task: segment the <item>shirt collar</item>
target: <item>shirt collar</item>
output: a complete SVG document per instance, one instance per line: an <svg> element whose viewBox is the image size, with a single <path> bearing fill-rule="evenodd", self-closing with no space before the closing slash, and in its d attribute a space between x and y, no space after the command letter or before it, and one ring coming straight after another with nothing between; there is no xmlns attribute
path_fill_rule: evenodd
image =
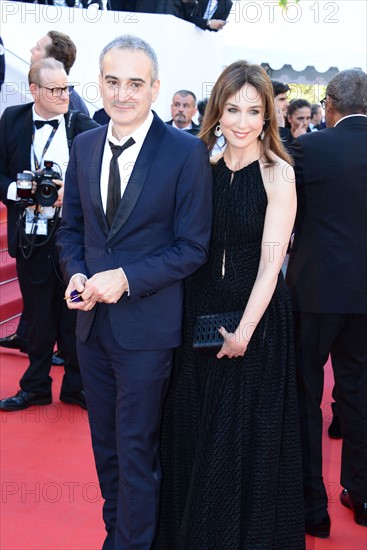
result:
<svg viewBox="0 0 367 550"><path fill-rule="evenodd" d="M46 119L42 117L36 113L34 104L33 103L32 110L33 121L38 120L42 121L49 120L58 120L59 124L61 122L65 114L55 115Z"/></svg>
<svg viewBox="0 0 367 550"><path fill-rule="evenodd" d="M340 119L335 123L334 127L336 127L341 121L346 119L348 118L360 116L367 118L367 115L356 113L358 114L353 114L345 116Z"/></svg>
<svg viewBox="0 0 367 550"><path fill-rule="evenodd" d="M107 140L116 145L122 146L131 136L140 147L142 145L153 121L153 112L149 111L147 118L145 120L131 135L125 136L119 141L116 137L113 136L112 131L113 123L112 119L109 121L107 135Z"/></svg>
<svg viewBox="0 0 367 550"><path fill-rule="evenodd" d="M183 130L192 129L192 122L187 126L183 128L177 126L173 120L172 122L172 126L176 128L176 129Z"/></svg>

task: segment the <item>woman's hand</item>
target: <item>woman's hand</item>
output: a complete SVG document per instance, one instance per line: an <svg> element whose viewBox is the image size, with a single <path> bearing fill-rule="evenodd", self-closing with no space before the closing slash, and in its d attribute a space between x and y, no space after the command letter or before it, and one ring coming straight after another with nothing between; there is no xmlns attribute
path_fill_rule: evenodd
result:
<svg viewBox="0 0 367 550"><path fill-rule="evenodd" d="M237 332L233 333L228 333L223 326L218 329L223 338L224 338L224 342L220 351L218 352L217 357L219 359L225 356L229 358L244 356L248 345L248 341L244 339L240 339Z"/></svg>
<svg viewBox="0 0 367 550"><path fill-rule="evenodd" d="M307 133L308 123L305 123L301 122L296 130L294 131L293 136L295 138L296 138Z"/></svg>

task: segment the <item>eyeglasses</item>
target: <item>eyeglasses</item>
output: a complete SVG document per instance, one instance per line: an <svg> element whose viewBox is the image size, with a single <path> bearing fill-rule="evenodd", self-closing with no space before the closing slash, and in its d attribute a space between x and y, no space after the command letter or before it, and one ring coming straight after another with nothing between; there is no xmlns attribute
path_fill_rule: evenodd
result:
<svg viewBox="0 0 367 550"><path fill-rule="evenodd" d="M329 94L326 96L321 101L320 99L320 103L323 109L325 109L326 101L327 97L329 97L334 101L339 101L338 99L333 96Z"/></svg>
<svg viewBox="0 0 367 550"><path fill-rule="evenodd" d="M54 98L59 98L61 97L63 93L68 93L66 94L71 95L73 91L73 89L68 86L62 87L58 87L50 88L45 86L39 85L38 88L43 88L49 91Z"/></svg>

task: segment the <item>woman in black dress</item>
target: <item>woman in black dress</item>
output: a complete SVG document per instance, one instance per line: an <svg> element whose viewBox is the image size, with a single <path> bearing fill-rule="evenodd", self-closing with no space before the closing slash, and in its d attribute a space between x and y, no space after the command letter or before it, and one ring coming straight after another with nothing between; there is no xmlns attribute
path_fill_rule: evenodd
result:
<svg viewBox="0 0 367 550"><path fill-rule="evenodd" d="M291 308L281 269L295 217L296 199L294 176L290 158L280 144L271 81L260 66L239 61L226 68L214 86L204 117L201 136L211 150L219 134L223 133L226 143L224 153L213 160L214 188L214 218L209 262L187 281L184 335L184 344L177 352L172 381L164 412L162 435L163 478L160 521L157 542L157 550L301 550L305 549L303 504ZM197 352L192 346L196 316L242 310L242 320L234 333L227 333L224 326L220 329L224 342L219 353Z"/></svg>

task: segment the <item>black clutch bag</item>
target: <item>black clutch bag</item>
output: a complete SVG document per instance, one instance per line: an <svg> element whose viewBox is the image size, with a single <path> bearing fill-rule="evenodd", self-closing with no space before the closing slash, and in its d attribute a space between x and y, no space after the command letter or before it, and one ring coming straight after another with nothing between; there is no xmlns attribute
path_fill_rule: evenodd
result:
<svg viewBox="0 0 367 550"><path fill-rule="evenodd" d="M193 347L194 349L206 351L219 351L223 344L224 339L218 330L222 325L225 328L227 332L234 332L238 326L243 315L243 311L236 311L234 312L222 313L199 316L197 318L194 332Z"/></svg>

